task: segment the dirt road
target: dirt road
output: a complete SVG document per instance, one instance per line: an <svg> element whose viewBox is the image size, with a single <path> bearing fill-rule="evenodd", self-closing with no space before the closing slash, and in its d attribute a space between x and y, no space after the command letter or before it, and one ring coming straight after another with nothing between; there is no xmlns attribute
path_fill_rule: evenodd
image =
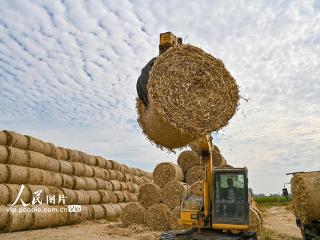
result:
<svg viewBox="0 0 320 240"><path fill-rule="evenodd" d="M283 234L289 236L293 238L301 239L301 234L299 229L296 225L295 221L295 217L292 211L288 210L288 208L284 206L276 206L278 207L273 207L269 208L264 211L265 218L264 219L264 227L271 230L276 233Z"/></svg>

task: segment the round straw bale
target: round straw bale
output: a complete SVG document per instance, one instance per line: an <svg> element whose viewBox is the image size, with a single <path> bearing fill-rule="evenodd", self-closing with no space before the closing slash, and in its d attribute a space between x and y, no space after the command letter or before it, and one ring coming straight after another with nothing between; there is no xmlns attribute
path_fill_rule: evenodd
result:
<svg viewBox="0 0 320 240"><path fill-rule="evenodd" d="M97 186L97 182L95 178L88 178L84 177L83 179L84 179L86 183L85 190L94 190L98 189Z"/></svg>
<svg viewBox="0 0 320 240"><path fill-rule="evenodd" d="M80 152L76 150L67 149L68 153L68 160L74 162L79 162L80 158Z"/></svg>
<svg viewBox="0 0 320 240"><path fill-rule="evenodd" d="M89 191L79 190L74 190L76 194L77 198L77 199L76 203L82 205L90 204L90 196L88 192Z"/></svg>
<svg viewBox="0 0 320 240"><path fill-rule="evenodd" d="M138 202L138 198L137 194L136 194L129 192L130 203L131 202Z"/></svg>
<svg viewBox="0 0 320 240"><path fill-rule="evenodd" d="M49 157L47 157L45 168L46 170L56 172L60 172L60 162L53 158Z"/></svg>
<svg viewBox="0 0 320 240"><path fill-rule="evenodd" d="M31 212L29 207L26 207L25 210L27 211L19 212L19 208L23 207L20 205L16 205L18 206L14 206L10 207L9 218L7 224L7 229L5 229L9 232L19 231L28 229L32 226L33 222L33 215Z"/></svg>
<svg viewBox="0 0 320 240"><path fill-rule="evenodd" d="M133 181L133 178L131 174L125 173L125 182L129 182ZM110 178L111 180L111 177Z"/></svg>
<svg viewBox="0 0 320 240"><path fill-rule="evenodd" d="M110 179L113 180L117 180L118 176L117 171L113 170L108 170L110 175Z"/></svg>
<svg viewBox="0 0 320 240"><path fill-rule="evenodd" d="M26 167L19 166L13 165L8 165L9 175L8 183L20 184L25 183L29 180L29 169Z"/></svg>
<svg viewBox="0 0 320 240"><path fill-rule="evenodd" d="M27 148L30 151L32 151L44 154L45 152L45 143L39 139L35 138L31 136L25 136L28 138L29 142L29 144Z"/></svg>
<svg viewBox="0 0 320 240"><path fill-rule="evenodd" d="M112 206L115 210L117 219L119 216L120 218L120 216L122 212L122 205L119 203L115 203L117 204L112 204Z"/></svg>
<svg viewBox="0 0 320 240"><path fill-rule="evenodd" d="M144 176L142 177L141 178L143 182L143 184L146 184L152 182L150 179Z"/></svg>
<svg viewBox="0 0 320 240"><path fill-rule="evenodd" d="M20 197L19 198L17 204L22 204L21 199L25 204L30 203L32 196L33 192L32 194L31 189L24 185L12 184L5 184L9 192L9 204L13 204L17 199L18 195ZM22 187L22 192L20 196L19 195L21 189Z"/></svg>
<svg viewBox="0 0 320 240"><path fill-rule="evenodd" d="M132 190L133 193L138 193L140 188L137 184L132 183L133 192Z"/></svg>
<svg viewBox="0 0 320 240"><path fill-rule="evenodd" d="M117 179L120 181L125 181L125 173L121 172L122 171L117 171Z"/></svg>
<svg viewBox="0 0 320 240"><path fill-rule="evenodd" d="M155 204L157 204L161 202L162 198L162 191L160 187L155 184L151 183L149 183L140 187L138 197L139 202L143 207L147 208Z"/></svg>
<svg viewBox="0 0 320 240"><path fill-rule="evenodd" d="M320 209L319 205L320 193L320 171L315 172L303 173L297 173L293 175L291 182L291 186L293 205L294 210L296 215L300 219L303 224L306 224L314 220L320 219Z"/></svg>
<svg viewBox="0 0 320 240"><path fill-rule="evenodd" d="M62 158L64 157L61 147L57 147L56 150L56 159L59 160L66 160Z"/></svg>
<svg viewBox="0 0 320 240"><path fill-rule="evenodd" d="M0 205L0 232L4 231L2 230L6 228L8 219L9 219L9 215L8 208L4 206Z"/></svg>
<svg viewBox="0 0 320 240"><path fill-rule="evenodd" d="M0 164L0 183L7 183L10 175L8 165L2 164Z"/></svg>
<svg viewBox="0 0 320 240"><path fill-rule="evenodd" d="M86 187L86 182L84 178L80 177L78 177L74 176L75 182L74 189L80 190L81 189L85 189Z"/></svg>
<svg viewBox="0 0 320 240"><path fill-rule="evenodd" d="M39 185L26 185L29 190L30 191L32 195L31 197L36 196L34 195L39 195L39 198L40 202L45 203L46 201L46 199L47 195L51 195L50 194L49 190L47 186Z"/></svg>
<svg viewBox="0 0 320 240"><path fill-rule="evenodd" d="M52 146L50 143L48 143L44 142L44 147L43 154L46 156L51 156L52 148L51 150Z"/></svg>
<svg viewBox="0 0 320 240"><path fill-rule="evenodd" d="M120 164L120 171L124 173L127 173L129 168L126 164Z"/></svg>
<svg viewBox="0 0 320 240"><path fill-rule="evenodd" d="M111 192L106 190L99 190L96 192L99 192L101 196L101 203L111 203Z"/></svg>
<svg viewBox="0 0 320 240"><path fill-rule="evenodd" d="M97 189L107 189L106 183L107 182L102 179L98 178L93 178L96 180L97 184ZM110 187L109 185L108 187Z"/></svg>
<svg viewBox="0 0 320 240"><path fill-rule="evenodd" d="M133 224L144 224L145 222L145 215L146 209L138 203L134 202L136 203L130 203L125 206L120 217L123 227L127 227Z"/></svg>
<svg viewBox="0 0 320 240"><path fill-rule="evenodd" d="M170 229L170 225L171 219L172 217L170 208L164 204L160 203L161 204L156 204L150 207L146 210L145 219L146 224L152 229L158 231L166 231Z"/></svg>
<svg viewBox="0 0 320 240"><path fill-rule="evenodd" d="M113 204L101 204L105 210L106 214L106 219L108 220L112 220L116 218L117 218L117 214L115 208L114 209Z"/></svg>
<svg viewBox="0 0 320 240"><path fill-rule="evenodd" d="M61 188L61 189L63 192L63 194L66 198L66 204L76 204L77 202L77 197L76 190L73 190L65 188Z"/></svg>
<svg viewBox="0 0 320 240"><path fill-rule="evenodd" d="M0 144L0 163L5 164L8 162L8 157L9 153L8 152L8 148L4 146L1 146Z"/></svg>
<svg viewBox="0 0 320 240"><path fill-rule="evenodd" d="M49 194L51 196L55 196L55 201L49 204L59 204L59 200L61 200L59 196L63 196L64 194L63 188L58 187L48 186Z"/></svg>
<svg viewBox="0 0 320 240"><path fill-rule="evenodd" d="M254 200L250 206L252 208L256 211L259 216L261 223L262 225L263 223L264 218L262 213L259 209L258 206L257 206L255 201Z"/></svg>
<svg viewBox="0 0 320 240"><path fill-rule="evenodd" d="M60 172L66 174L73 175L74 171L74 165L70 162L62 160L59 160L60 166Z"/></svg>
<svg viewBox="0 0 320 240"><path fill-rule="evenodd" d="M141 177L135 175L134 177L133 175L133 183L140 185L143 185L144 183L142 179L143 178L139 178Z"/></svg>
<svg viewBox="0 0 320 240"><path fill-rule="evenodd" d="M106 180L110 180L111 176L109 170L105 169L103 169L104 174L103 179Z"/></svg>
<svg viewBox="0 0 320 240"><path fill-rule="evenodd" d="M184 199L187 194L188 186L187 184L181 182L175 181L171 181L164 186L163 190L162 199L163 203L167 205L170 209L174 209L175 207L180 205L182 200Z"/></svg>
<svg viewBox="0 0 320 240"><path fill-rule="evenodd" d="M114 170L120 171L121 170L121 166L120 163L117 162L113 160L109 160L111 163L111 168Z"/></svg>
<svg viewBox="0 0 320 240"><path fill-rule="evenodd" d="M27 166L29 162L29 156L27 151L26 150L16 149L18 148L7 147L8 155L8 163L11 164L22 166Z"/></svg>
<svg viewBox="0 0 320 240"><path fill-rule="evenodd" d="M110 182L112 185L112 190L115 191L120 191L121 189L121 185L119 181L115 180L109 180L111 181L107 181Z"/></svg>
<svg viewBox="0 0 320 240"><path fill-rule="evenodd" d="M84 176L85 174L85 169L86 171L84 164L77 162L73 162L74 171L74 175L79 176Z"/></svg>
<svg viewBox="0 0 320 240"><path fill-rule="evenodd" d="M94 177L100 178L104 179L103 178L105 174L104 169L102 169L96 166L91 167L93 168L94 172Z"/></svg>
<svg viewBox="0 0 320 240"><path fill-rule="evenodd" d="M94 175L94 171L92 167L93 166L89 166L84 164L83 167L84 165L85 171L84 176L87 177L93 177Z"/></svg>
<svg viewBox="0 0 320 240"><path fill-rule="evenodd" d="M29 167L34 168L45 169L47 161L47 157L46 156L42 154L37 152L29 151Z"/></svg>
<svg viewBox="0 0 320 240"><path fill-rule="evenodd" d="M123 193L124 197L124 201L122 202L131 202L131 198L130 194L133 194L127 191L124 191Z"/></svg>
<svg viewBox="0 0 320 240"><path fill-rule="evenodd" d="M92 220L93 218L93 209L89 206L84 205L82 206L81 207L81 212L68 212L68 217L67 224L72 224L81 222L85 220Z"/></svg>
<svg viewBox="0 0 320 240"><path fill-rule="evenodd" d="M87 156L85 160L85 164L92 166L96 166L97 165L96 161L97 161L95 157L96 156L88 155Z"/></svg>
<svg viewBox="0 0 320 240"><path fill-rule="evenodd" d="M188 183L190 185L198 181L204 180L205 174L205 168L202 166L195 166L190 169L189 170L186 175L186 183Z"/></svg>
<svg viewBox="0 0 320 240"><path fill-rule="evenodd" d="M187 133L183 133L178 129L167 122L163 120L163 116L159 115L159 114L156 110L152 111L145 107L142 101L138 97L136 100L136 107L138 114L137 121L143 132L149 140L150 142L154 142L160 149L165 148L169 149L180 148L184 146L190 142L195 138Z"/></svg>
<svg viewBox="0 0 320 240"><path fill-rule="evenodd" d="M105 159L106 163L105 169L112 169L112 162L109 160Z"/></svg>
<svg viewBox="0 0 320 240"><path fill-rule="evenodd" d="M106 214L106 212L105 208L101 205L97 205L99 204L95 205L90 205L91 209L92 207L93 215L93 219L104 219Z"/></svg>
<svg viewBox="0 0 320 240"><path fill-rule="evenodd" d="M64 174L60 174L62 178L62 187L64 188L73 189L75 185L75 180L74 176L72 176Z"/></svg>
<svg viewBox="0 0 320 240"><path fill-rule="evenodd" d="M106 181L104 182L105 184L105 188L103 189L110 191L112 191L113 186L111 182L110 181Z"/></svg>
<svg viewBox="0 0 320 240"><path fill-rule="evenodd" d="M8 140L7 137L6 133L2 131L0 131L0 145L7 145Z"/></svg>
<svg viewBox="0 0 320 240"><path fill-rule="evenodd" d="M43 171L43 176L42 185L48 186L52 186L61 187L63 184L63 180L61 174L55 172L47 171Z"/></svg>
<svg viewBox="0 0 320 240"><path fill-rule="evenodd" d="M33 216L34 214L34 220L32 226L31 225L30 229L35 229L51 227L59 226L61 220L63 219L57 218L59 215L54 213L55 209L53 206L43 205L38 205L36 206L31 206L31 207L34 211Z"/></svg>
<svg viewBox="0 0 320 240"><path fill-rule="evenodd" d="M120 207L122 211L123 211L123 210L127 205L129 203L123 202L122 203L118 203L118 204ZM121 213L122 213L122 212L121 211ZM120 213L120 215L121 215L121 214Z"/></svg>
<svg viewBox="0 0 320 240"><path fill-rule="evenodd" d="M53 143L48 143L50 146L50 154L46 156L56 159L57 157L57 149Z"/></svg>
<svg viewBox="0 0 320 240"><path fill-rule="evenodd" d="M0 201L0 205L5 205L9 203L10 199L10 191L8 187L4 184L0 184L0 197L1 195ZM1 225L0 223L0 227L1 229Z"/></svg>
<svg viewBox="0 0 320 240"><path fill-rule="evenodd" d="M116 196L117 202L118 203L126 201L125 200L124 192L120 191L115 191L112 193Z"/></svg>
<svg viewBox="0 0 320 240"><path fill-rule="evenodd" d="M222 61L206 53L199 48L189 45L182 45L170 49L156 59L151 71L147 87L148 91L149 111L157 112L163 120L182 132L189 133L193 136L201 137L213 131L216 131L224 127L235 113L237 108L239 97L239 91L235 80L225 67Z"/></svg>
<svg viewBox="0 0 320 240"><path fill-rule="evenodd" d="M190 189L192 194L203 196L203 181L198 181L192 184Z"/></svg>
<svg viewBox="0 0 320 240"><path fill-rule="evenodd" d="M223 159L222 155L221 155L219 150L217 146L214 146L212 153L212 163L213 167L217 167L223 164Z"/></svg>
<svg viewBox="0 0 320 240"><path fill-rule="evenodd" d="M79 151L79 162L84 163L87 161L87 156L89 156L85 153L81 151Z"/></svg>
<svg viewBox="0 0 320 240"><path fill-rule="evenodd" d="M127 183L125 182L120 182L121 187L121 191L128 191L129 189L129 187Z"/></svg>
<svg viewBox="0 0 320 240"><path fill-rule="evenodd" d="M105 159L99 156L96 156L96 161L98 165L97 166L101 168L104 168L105 170L106 166L106 162Z"/></svg>
<svg viewBox="0 0 320 240"><path fill-rule="evenodd" d="M128 191L132 193L134 193L135 189L134 190L133 183L131 182L127 182L128 187Z"/></svg>
<svg viewBox="0 0 320 240"><path fill-rule="evenodd" d="M191 150L187 150L180 153L177 161L179 166L181 167L184 172L186 172L191 168L194 166L198 166L203 165L201 158L197 153Z"/></svg>
<svg viewBox="0 0 320 240"><path fill-rule="evenodd" d="M5 130L4 132L6 133L7 137L7 144L10 146L18 148L23 150L27 150L27 149L29 142L28 138L25 136L21 134L11 131L9 131Z"/></svg>
<svg viewBox="0 0 320 240"><path fill-rule="evenodd" d="M178 206L176 207L172 210L172 216L170 224L171 224L171 228L174 230L178 230L186 228L178 224L178 221L180 217L180 206Z"/></svg>
<svg viewBox="0 0 320 240"><path fill-rule="evenodd" d="M68 152L65 148L61 147L57 147L57 159L60 160L68 160Z"/></svg>
<svg viewBox="0 0 320 240"><path fill-rule="evenodd" d="M164 185L171 181L183 181L184 177L183 171L180 166L177 165L172 163L166 162L158 164L154 170L153 175L154 182L159 186L162 187L164 187Z"/></svg>
<svg viewBox="0 0 320 240"><path fill-rule="evenodd" d="M258 213L254 209L250 207L249 214L249 230L257 233L258 234L260 233L262 225L262 223Z"/></svg>
<svg viewBox="0 0 320 240"><path fill-rule="evenodd" d="M88 195L89 193L90 199L90 204L98 204L102 203L102 193L98 191L87 191Z"/></svg>

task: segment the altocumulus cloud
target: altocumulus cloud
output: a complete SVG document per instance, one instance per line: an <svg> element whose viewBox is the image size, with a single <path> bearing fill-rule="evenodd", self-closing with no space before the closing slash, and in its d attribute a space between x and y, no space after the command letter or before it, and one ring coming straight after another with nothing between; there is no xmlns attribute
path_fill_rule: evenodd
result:
<svg viewBox="0 0 320 240"><path fill-rule="evenodd" d="M215 135L215 141L230 164L240 166L246 165L250 172L250 184L255 192L278 192L289 178L284 176L285 172L319 169L320 143L320 79L320 6L318 0L248 1L150 1L99 1L53 1L2 0L0 11L0 123L2 129L11 129L54 142L59 145L81 149L93 154L98 154L150 170L161 161L175 161L177 155L161 151L147 142L137 125L134 100L136 96L135 86L140 70L149 59L157 54L158 33L169 30L184 38L186 42L200 46L217 57L221 58L237 80L243 97L238 112L227 127Z"/></svg>

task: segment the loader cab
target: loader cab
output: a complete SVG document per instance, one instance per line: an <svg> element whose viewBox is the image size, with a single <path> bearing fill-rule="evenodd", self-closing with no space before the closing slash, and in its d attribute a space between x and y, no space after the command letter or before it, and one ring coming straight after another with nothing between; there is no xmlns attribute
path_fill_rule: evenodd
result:
<svg viewBox="0 0 320 240"><path fill-rule="evenodd" d="M248 188L247 168L234 168L232 169L214 169L213 174L213 185L212 212L212 227L216 229L227 229L225 228L244 230L248 228L249 220Z"/></svg>
<svg viewBox="0 0 320 240"><path fill-rule="evenodd" d="M164 32L166 33L161 33L160 36L159 53L159 55L163 53L168 49L175 46L182 45L182 39L181 37L177 37L173 34L170 32Z"/></svg>

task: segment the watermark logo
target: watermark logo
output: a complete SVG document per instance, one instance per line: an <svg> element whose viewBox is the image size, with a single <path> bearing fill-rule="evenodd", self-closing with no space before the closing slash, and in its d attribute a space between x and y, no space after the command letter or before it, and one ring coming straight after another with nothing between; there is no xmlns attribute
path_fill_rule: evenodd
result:
<svg viewBox="0 0 320 240"><path fill-rule="evenodd" d="M67 209L68 207L68 212L73 212L78 213L76 212L81 212L81 205L68 205Z"/></svg>
<svg viewBox="0 0 320 240"><path fill-rule="evenodd" d="M20 202L25 207L30 206L28 205L44 204L42 203L49 204L56 204L65 205L67 197L64 195L57 195L59 196L53 195L46 195L45 198L45 202L43 202L42 194L44 194L43 191L44 190L40 190L33 192L31 203L25 203L21 197L25 187L22 183L19 192L15 200L12 204L9 204L10 207L14 206Z"/></svg>
<svg viewBox="0 0 320 240"><path fill-rule="evenodd" d="M8 204L8 212L17 213L41 212L70 212L77 213L81 212L81 205L67 205L65 208L61 205L66 205L66 201L67 197L64 195L51 195L47 194L42 190L38 190L32 193L32 197L31 202L27 203L22 199L22 195L25 188L25 186L21 184L18 194L16 198L12 204ZM43 204L56 205L51 207L45 205L42 207L38 207ZM34 206L31 208L27 206ZM21 202L22 206L19 205Z"/></svg>

